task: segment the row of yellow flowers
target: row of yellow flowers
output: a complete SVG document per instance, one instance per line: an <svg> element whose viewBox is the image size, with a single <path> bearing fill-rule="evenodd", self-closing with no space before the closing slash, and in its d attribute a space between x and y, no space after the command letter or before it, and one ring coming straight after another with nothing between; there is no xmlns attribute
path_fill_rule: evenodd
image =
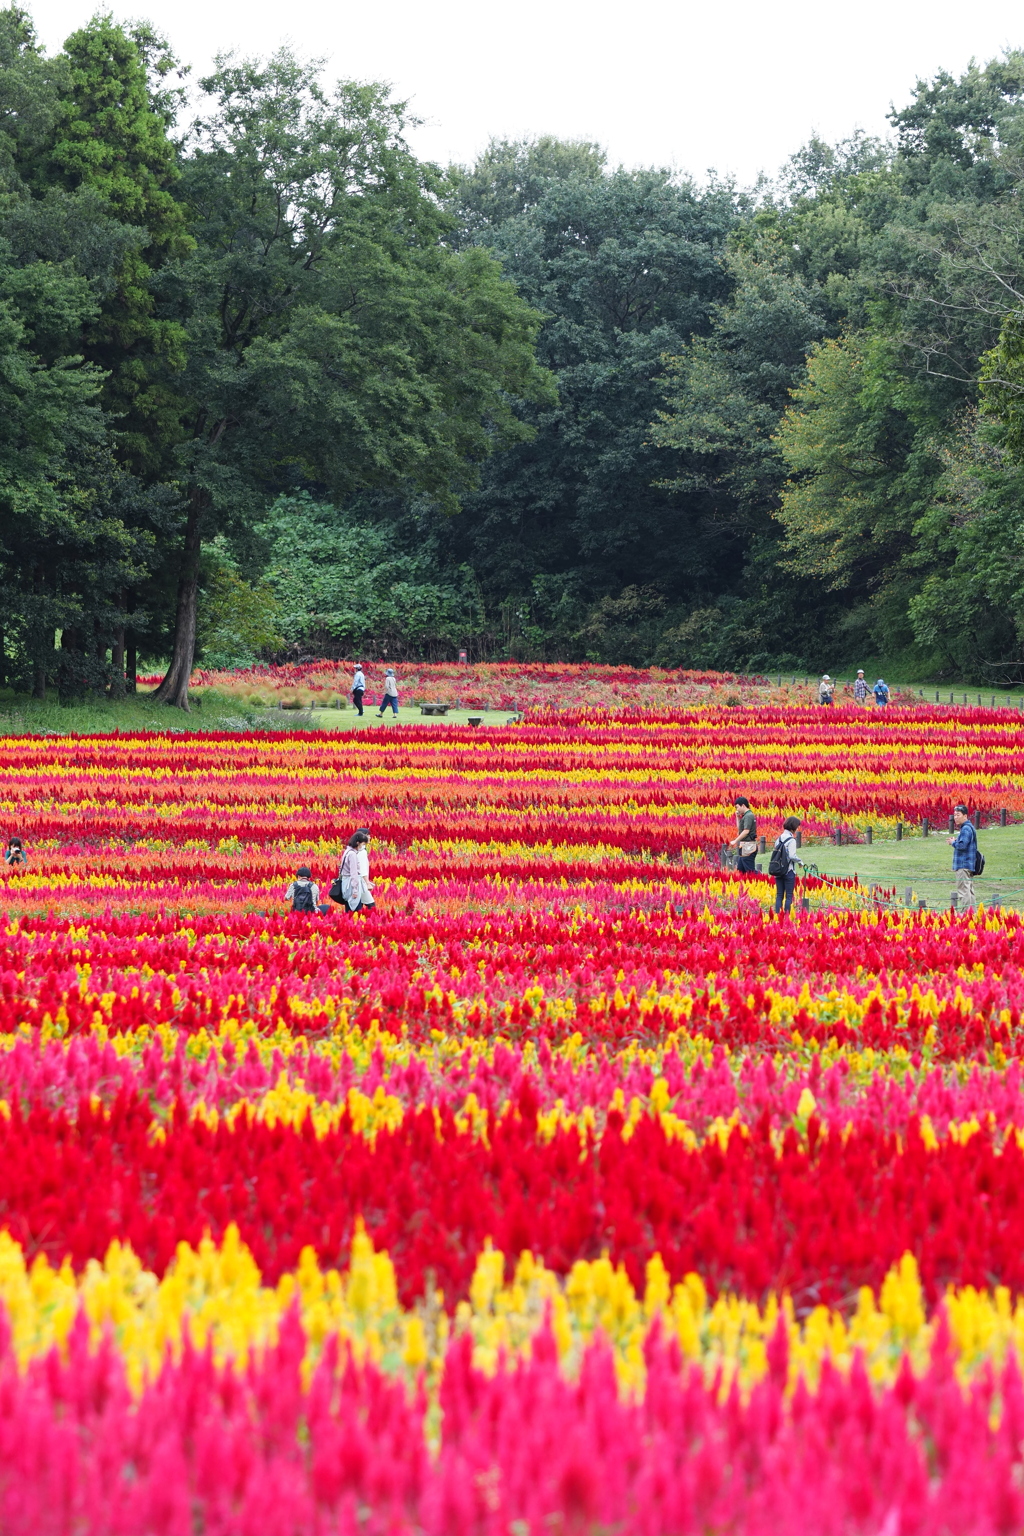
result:
<svg viewBox="0 0 1024 1536"><path fill-rule="evenodd" d="M700 1366L710 1384L720 1371L723 1392L735 1380L747 1388L766 1374L766 1345L779 1323L788 1331L791 1382L802 1376L813 1388L824 1359L846 1370L860 1351L873 1381L890 1384L905 1353L917 1370L926 1370L942 1316L964 1381L984 1363L1002 1364L1011 1352L1024 1367L1024 1298L1013 1299L1007 1289L951 1288L928 1316L914 1258L908 1254L888 1272L878 1295L863 1286L849 1315L819 1305L799 1319L789 1298L769 1296L763 1306L726 1293L712 1302L698 1273L673 1286L657 1253L647 1262L643 1294L637 1294L624 1269L605 1258L577 1262L563 1279L525 1250L510 1271L504 1255L489 1245L478 1257L468 1295L448 1318L439 1295L424 1297L411 1309L400 1306L393 1265L359 1226L346 1271L321 1268L312 1249L304 1249L298 1268L268 1287L234 1226L219 1245L206 1238L195 1248L182 1242L163 1279L144 1269L129 1246L112 1243L102 1263L91 1259L77 1276L67 1261L55 1270L42 1255L28 1265L19 1244L0 1232L0 1298L10 1322L17 1357L22 1366L54 1347L63 1348L79 1310L85 1312L94 1346L109 1329L137 1391L184 1342L242 1362L275 1342L284 1314L296 1305L307 1340L307 1368L313 1366L329 1336L335 1334L361 1358L436 1381L452 1337L471 1335L475 1363L487 1370L529 1348L540 1327L550 1324L565 1371L574 1373L583 1350L599 1330L612 1343L621 1389L643 1391L643 1345L652 1327L676 1339L683 1358Z"/></svg>

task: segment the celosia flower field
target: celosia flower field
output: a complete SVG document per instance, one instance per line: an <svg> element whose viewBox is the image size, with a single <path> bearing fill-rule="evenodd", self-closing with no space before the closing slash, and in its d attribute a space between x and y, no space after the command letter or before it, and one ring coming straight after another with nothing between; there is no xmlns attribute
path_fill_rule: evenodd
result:
<svg viewBox="0 0 1024 1536"><path fill-rule="evenodd" d="M1009 712L784 710L706 705L686 712L540 711L514 726L235 736L161 734L0 739L0 813L29 849L28 869L4 871L0 1012L0 1530L20 1533L416 1533L542 1536L542 1532L972 1534L1024 1530L1024 918L1011 910L962 917L873 906L861 888L805 882L810 910L775 919L769 882L718 870L736 792L749 794L768 836L795 810L808 837L936 822L963 796L989 820L1024 815L1024 731ZM353 828L370 827L375 913L290 914L282 893L301 862L327 887Z"/></svg>
<svg viewBox="0 0 1024 1536"><path fill-rule="evenodd" d="M475 664L413 663L397 668L398 693L405 707L426 703L457 705L467 709L514 710L542 707L562 709L674 708L728 695L734 704L761 694L770 681L763 677L684 669L642 669L594 664L503 663ZM342 705L350 693L355 661L313 661L224 672L203 669L192 680L199 697L209 689L251 704L324 707ZM366 663L367 703L380 697L387 662ZM142 686L157 685L160 677L139 679Z"/></svg>

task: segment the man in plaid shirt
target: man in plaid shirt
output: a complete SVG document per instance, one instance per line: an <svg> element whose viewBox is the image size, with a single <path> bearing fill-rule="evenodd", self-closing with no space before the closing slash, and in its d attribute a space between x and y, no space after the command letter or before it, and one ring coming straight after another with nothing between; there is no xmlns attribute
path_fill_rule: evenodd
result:
<svg viewBox="0 0 1024 1536"><path fill-rule="evenodd" d="M953 821L956 832L947 839L953 848L953 869L956 879L957 911L973 911L975 903L975 893L973 883L977 850L977 841L975 829L971 823L967 806L959 804L953 809Z"/></svg>

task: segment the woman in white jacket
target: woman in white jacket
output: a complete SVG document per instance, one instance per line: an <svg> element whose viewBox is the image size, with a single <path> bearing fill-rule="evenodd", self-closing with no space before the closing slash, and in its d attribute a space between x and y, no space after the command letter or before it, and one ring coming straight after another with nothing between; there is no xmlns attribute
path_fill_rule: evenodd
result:
<svg viewBox="0 0 1024 1536"><path fill-rule="evenodd" d="M339 872L342 889L342 900L352 914L362 910L372 910L376 906L369 877L368 844L371 836L366 829L358 829L351 837L343 855Z"/></svg>

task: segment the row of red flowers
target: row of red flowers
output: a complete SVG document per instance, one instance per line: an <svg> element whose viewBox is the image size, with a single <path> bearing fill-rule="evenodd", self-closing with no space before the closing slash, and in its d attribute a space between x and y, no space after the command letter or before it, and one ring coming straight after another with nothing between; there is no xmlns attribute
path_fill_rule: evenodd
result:
<svg viewBox="0 0 1024 1536"><path fill-rule="evenodd" d="M915 1119L899 1134L867 1120L828 1135L816 1115L777 1138L767 1117L690 1150L647 1116L630 1126L612 1109L600 1141L574 1127L538 1136L536 1090L524 1081L512 1111L475 1131L460 1129L450 1108L418 1108L371 1141L355 1130L346 1111L335 1129L317 1135L308 1119L299 1129L243 1118L212 1128L178 1105L162 1126L148 1103L126 1091L105 1111L83 1102L74 1116L37 1107L0 1122L0 1155L4 1168L0 1220L27 1253L82 1262L103 1255L112 1239L128 1240L146 1267L162 1274L182 1238L196 1244L207 1229L217 1238L234 1221L264 1274L273 1281L310 1245L325 1264L344 1266L358 1216L396 1264L404 1301L411 1303L437 1283L452 1302L466 1294L477 1256L489 1237L507 1255L529 1248L559 1273L606 1250L639 1287L647 1259L659 1251L673 1281L696 1269L710 1285L761 1298L770 1290L790 1290L797 1305L849 1304L862 1283L878 1287L888 1269L908 1250L916 1256L927 1293L933 1300L949 1282L1024 1290L1024 1152L1013 1134L1002 1141L984 1126L968 1137L930 1145Z"/></svg>
<svg viewBox="0 0 1024 1536"><path fill-rule="evenodd" d="M144 841L160 836L209 848L236 837L252 847L339 841L361 823L394 847L463 842L587 847L596 845L661 855L719 846L729 828L729 808L736 792L746 791L772 828L793 809L804 817L807 835L926 818L943 827L953 802L965 797L987 817L1024 814L1024 738L1017 720L1001 711L919 712L883 717L804 709L785 712L710 709L628 719L578 712L474 734L442 726L342 736L313 732L297 736L129 736L0 740L0 768L10 829L34 841Z"/></svg>
<svg viewBox="0 0 1024 1536"><path fill-rule="evenodd" d="M359 921L258 913L26 919L8 934L0 985L0 1031L35 1029L60 1017L62 1032L89 1031L99 1016L112 1032L161 1022L189 1034L233 1019L266 1033L282 1022L295 1032L321 1035L333 1028L339 1009L359 1029L378 1025L417 1042L440 1030L556 1042L576 1033L592 1044L654 1043L680 1024L732 1047L788 1049L795 1029L806 1039L881 1050L930 1051L935 1060L954 1061L996 1049L1015 1057L1024 1049L1024 918L1012 911L965 921L947 913L816 911L779 924L741 891L730 909L708 907L701 887L695 904L672 906L663 887L654 886L648 911L637 909L642 894L591 917L579 910L585 887L569 888L546 910L532 910L528 889L510 910L486 910L487 887L480 883L480 910L390 912Z"/></svg>

